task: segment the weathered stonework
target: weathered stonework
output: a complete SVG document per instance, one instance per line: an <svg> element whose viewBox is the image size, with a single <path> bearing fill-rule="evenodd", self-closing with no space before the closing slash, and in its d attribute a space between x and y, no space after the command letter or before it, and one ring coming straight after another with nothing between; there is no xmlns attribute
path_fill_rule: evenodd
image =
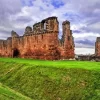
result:
<svg viewBox="0 0 100 100"><path fill-rule="evenodd" d="M63 34L61 39L58 39L59 27L59 23L57 19L57 17L50 17L46 19L45 19L40 22L33 25L33 29L29 26L26 27L25 32L23 36L19 36L16 32L12 31L11 34L12 36L10 37L6 40L0 40L0 56L11 57L31 58L38 59L52 60L63 59L67 59L74 58L74 42L72 34L72 31L70 29L70 22L68 21L64 21L62 24L63 30Z"/></svg>
<svg viewBox="0 0 100 100"><path fill-rule="evenodd" d="M95 44L95 55L98 57L100 57L100 37L97 37Z"/></svg>

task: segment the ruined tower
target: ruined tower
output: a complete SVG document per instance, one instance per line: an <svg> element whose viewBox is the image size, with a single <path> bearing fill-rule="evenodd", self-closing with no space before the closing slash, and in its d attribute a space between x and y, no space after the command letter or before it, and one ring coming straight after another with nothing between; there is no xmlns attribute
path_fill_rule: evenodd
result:
<svg viewBox="0 0 100 100"><path fill-rule="evenodd" d="M0 43L0 56L15 57L29 58L38 59L45 59L52 60L63 59L67 59L74 58L74 42L72 34L72 31L70 29L70 22L68 21L64 21L62 25L63 29L63 32L62 39L58 39L59 27L59 23L57 19L57 17L53 16L45 19L40 22L34 24L32 29L30 26L27 26L23 35L24 36L19 36L16 32L12 31L11 33L11 37L10 37L6 40L1 40Z"/></svg>
<svg viewBox="0 0 100 100"><path fill-rule="evenodd" d="M99 57L100 57L100 37L97 37L95 44L95 55Z"/></svg>
<svg viewBox="0 0 100 100"><path fill-rule="evenodd" d="M70 30L70 22L69 21L65 21L62 23L62 27L63 31L62 29L63 33L62 31L63 34L61 40L60 39L62 53L60 54L62 54L62 58L66 59L64 58L68 59L69 58L74 58L74 40L72 34L72 30ZM65 56L66 56L66 57L65 58Z"/></svg>

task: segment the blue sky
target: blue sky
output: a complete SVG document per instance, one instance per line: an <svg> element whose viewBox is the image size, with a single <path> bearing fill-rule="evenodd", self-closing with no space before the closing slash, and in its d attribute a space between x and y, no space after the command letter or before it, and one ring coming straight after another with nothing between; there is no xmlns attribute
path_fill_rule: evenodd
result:
<svg viewBox="0 0 100 100"><path fill-rule="evenodd" d="M100 36L100 0L85 0L87 1L81 0L0 0L0 38L2 39L6 39L6 38L11 36L11 30L12 30L16 31L19 35L23 35L24 33L25 27L29 25L30 26L31 26L35 23L42 20L43 19L50 16L57 16L60 24L59 27L59 31L60 35L58 36L61 36L62 30L62 22L65 20L69 20L71 23L71 29L73 30L73 34L75 42L75 53L78 54L82 53L83 54L87 54L92 53L93 55L94 51L96 38Z"/></svg>

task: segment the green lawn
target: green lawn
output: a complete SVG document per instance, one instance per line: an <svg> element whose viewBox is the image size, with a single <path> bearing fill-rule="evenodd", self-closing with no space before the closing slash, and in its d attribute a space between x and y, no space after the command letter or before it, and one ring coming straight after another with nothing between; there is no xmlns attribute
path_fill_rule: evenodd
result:
<svg viewBox="0 0 100 100"><path fill-rule="evenodd" d="M91 62L87 61L65 61L67 60L61 61L63 60L59 61L52 61L38 60L28 59L14 58L0 58L0 61L8 62L12 62L26 64L30 64L38 66L44 66L49 67L53 66L51 67L62 68L81 68L91 70L100 70L100 62L95 62L89 61Z"/></svg>
<svg viewBox="0 0 100 100"><path fill-rule="evenodd" d="M11 58L0 58L0 83L7 86L12 89L32 99L33 100L100 100L100 62L76 61L51 61L35 60L29 59Z"/></svg>

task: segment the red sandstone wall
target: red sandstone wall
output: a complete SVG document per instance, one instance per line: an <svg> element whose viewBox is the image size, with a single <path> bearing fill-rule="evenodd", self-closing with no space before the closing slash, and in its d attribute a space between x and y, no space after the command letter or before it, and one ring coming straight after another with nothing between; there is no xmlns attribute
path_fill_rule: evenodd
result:
<svg viewBox="0 0 100 100"><path fill-rule="evenodd" d="M96 56L100 56L100 42L97 41L95 47L95 52Z"/></svg>
<svg viewBox="0 0 100 100"><path fill-rule="evenodd" d="M61 39L65 40L63 42L63 46L62 44L59 48L61 52L61 58L63 59L67 59L74 58L74 42L72 34L72 31L70 29L70 22L68 21L64 21L62 25L63 27L63 38Z"/></svg>
<svg viewBox="0 0 100 100"><path fill-rule="evenodd" d="M63 35L64 35L63 39L64 41L62 43L58 41L58 23L57 19L52 19L48 18L47 20L43 20L42 23L46 22L46 27L48 31L41 33L39 33L40 28L42 30L40 26L42 25L39 23L38 23L33 27L34 31L32 31L31 27L27 27L25 30L25 32L24 36L20 37L16 32L12 31L12 38L2 42L1 40L0 45L0 54L1 56L18 57L28 58L43 59L53 60L58 59L65 59L74 58L74 41L72 36L72 32L70 30L70 26L69 22L64 22L63 29Z"/></svg>
<svg viewBox="0 0 100 100"><path fill-rule="evenodd" d="M2 40L4 41L0 41L0 56L7 56L7 57L11 56L11 40Z"/></svg>
<svg viewBox="0 0 100 100"><path fill-rule="evenodd" d="M29 36L25 36L19 40L19 38L15 38L11 41L14 41L12 42L12 46L13 50L18 49L18 50L20 53L20 55L18 56L22 57L31 58L35 58L40 59L38 58L43 59L54 59L54 56L55 58L56 59L57 59L56 56L58 56L56 53L58 44L58 36L57 34L59 33L54 32L56 33L46 33L41 35L41 34ZM53 55L57 55L55 56Z"/></svg>

